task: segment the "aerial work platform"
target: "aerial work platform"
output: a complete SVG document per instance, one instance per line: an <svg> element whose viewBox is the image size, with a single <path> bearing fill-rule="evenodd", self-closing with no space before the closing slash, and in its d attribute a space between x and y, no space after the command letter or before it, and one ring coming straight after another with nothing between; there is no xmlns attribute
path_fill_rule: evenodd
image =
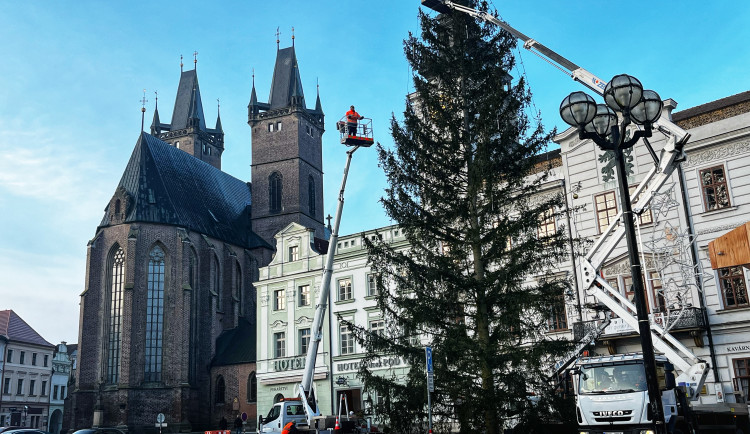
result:
<svg viewBox="0 0 750 434"><path fill-rule="evenodd" d="M374 141L373 139L372 122L372 118L361 118L356 124L347 122L346 115L337 122L337 128L340 134L340 143L349 146L356 146L369 147L373 145Z"/></svg>

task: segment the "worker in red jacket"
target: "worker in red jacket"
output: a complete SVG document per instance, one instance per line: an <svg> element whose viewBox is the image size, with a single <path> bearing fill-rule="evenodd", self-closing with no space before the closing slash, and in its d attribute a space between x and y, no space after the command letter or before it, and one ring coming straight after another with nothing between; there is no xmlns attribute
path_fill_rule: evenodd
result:
<svg viewBox="0 0 750 434"><path fill-rule="evenodd" d="M355 107L352 105L349 110L346 114L348 131L348 135L352 136L356 135L357 129L358 120L365 118L355 111Z"/></svg>
<svg viewBox="0 0 750 434"><path fill-rule="evenodd" d="M296 426L296 422L294 421L290 421L290 422L286 424L282 430L282 434L298 434L299 432Z"/></svg>

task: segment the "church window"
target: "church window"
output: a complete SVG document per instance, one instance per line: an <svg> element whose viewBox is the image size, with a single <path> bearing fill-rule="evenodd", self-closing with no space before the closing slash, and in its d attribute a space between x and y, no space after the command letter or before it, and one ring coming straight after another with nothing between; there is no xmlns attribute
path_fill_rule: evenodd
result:
<svg viewBox="0 0 750 434"><path fill-rule="evenodd" d="M119 379L121 348L122 306L124 274L124 252L122 248L117 248L112 255L110 259L110 267L108 279L109 295L109 308L107 348L106 380L108 384L113 384L117 383Z"/></svg>
<svg viewBox="0 0 750 434"><path fill-rule="evenodd" d="M175 142L175 147L178 149L180 149L180 142L178 141Z"/></svg>
<svg viewBox="0 0 750 434"><path fill-rule="evenodd" d="M239 303L239 307L238 312L240 316L244 315L243 297L242 286L242 272L239 263L235 263L235 298Z"/></svg>
<svg viewBox="0 0 750 434"><path fill-rule="evenodd" d="M215 402L216 403L224 403L225 401L225 382L223 376L219 375L217 379L216 389Z"/></svg>
<svg viewBox="0 0 750 434"><path fill-rule="evenodd" d="M257 380L256 373L252 372L249 376L247 382L247 402L251 403L257 401Z"/></svg>
<svg viewBox="0 0 750 434"><path fill-rule="evenodd" d="M273 132L274 130L274 125L272 122L268 124L268 130L269 132Z"/></svg>
<svg viewBox="0 0 750 434"><path fill-rule="evenodd" d="M211 147L209 146L206 147L207 151L207 155L209 155L210 157L211 153Z"/></svg>
<svg viewBox="0 0 750 434"><path fill-rule="evenodd" d="M308 179L309 212L311 216L315 216L316 212L316 191L315 182L312 176L309 176Z"/></svg>
<svg viewBox="0 0 750 434"><path fill-rule="evenodd" d="M223 302L222 298L220 273L219 260L214 256L213 285L213 290L217 296L217 310L222 312L223 306Z"/></svg>
<svg viewBox="0 0 750 434"><path fill-rule="evenodd" d="M281 131L282 129L282 123L280 120L276 125L276 129L277 131Z"/></svg>
<svg viewBox="0 0 750 434"><path fill-rule="evenodd" d="M118 198L115 202L115 214L118 215L120 214L121 206L121 202Z"/></svg>
<svg viewBox="0 0 750 434"><path fill-rule="evenodd" d="M189 379L192 383L197 377L197 366L196 361L198 357L197 331L198 325L198 302L199 298L197 272L197 261L196 254L193 248L189 249L187 276L188 282L192 290L191 296L190 323L191 330L190 331L189 374Z"/></svg>
<svg viewBox="0 0 750 434"><path fill-rule="evenodd" d="M159 246L155 246L149 255L146 315L146 335L144 380L148 382L161 382L163 339L165 264L165 254Z"/></svg>
<svg viewBox="0 0 750 434"><path fill-rule="evenodd" d="M276 213L281 212L282 204L282 178L281 174L277 172L273 172L269 178L269 207L271 213Z"/></svg>

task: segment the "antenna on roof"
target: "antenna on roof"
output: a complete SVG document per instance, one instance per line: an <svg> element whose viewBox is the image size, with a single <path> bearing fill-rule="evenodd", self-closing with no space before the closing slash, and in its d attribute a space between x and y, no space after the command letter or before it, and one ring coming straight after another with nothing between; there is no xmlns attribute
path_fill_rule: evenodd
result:
<svg viewBox="0 0 750 434"><path fill-rule="evenodd" d="M279 50L280 36L279 26L278 28L277 26L276 36L277 40L276 38L277 46L277 50Z"/></svg>
<svg viewBox="0 0 750 434"><path fill-rule="evenodd" d="M181 74L183 71L183 55L180 55L180 64Z"/></svg>
<svg viewBox="0 0 750 434"><path fill-rule="evenodd" d="M294 47L295 36L294 33L294 27L292 27L292 38L291 36L292 42L292 47Z"/></svg>
<svg viewBox="0 0 750 434"><path fill-rule="evenodd" d="M146 109L145 110L145 105L148 101L145 96L146 94L146 89L143 89L143 96L141 101L142 105L141 111L142 113L142 120L141 131L144 131L144 120Z"/></svg>
<svg viewBox="0 0 750 434"><path fill-rule="evenodd" d="M198 52L196 51L195 50L193 54L194 56L194 69L197 69L197 58Z"/></svg>

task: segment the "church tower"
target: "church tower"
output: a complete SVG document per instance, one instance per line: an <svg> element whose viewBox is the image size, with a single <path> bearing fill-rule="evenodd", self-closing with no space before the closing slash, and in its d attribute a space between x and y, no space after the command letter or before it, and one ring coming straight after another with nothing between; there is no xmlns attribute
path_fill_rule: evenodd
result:
<svg viewBox="0 0 750 434"><path fill-rule="evenodd" d="M167 124L160 122L158 110L158 99L151 128L151 134L156 137L221 170L221 155L224 150L224 134L221 124L220 115L217 114L216 128L212 129L207 128L203 110L196 69L188 71L182 71L174 107L171 123Z"/></svg>
<svg viewBox="0 0 750 434"><path fill-rule="evenodd" d="M294 46L278 50L268 103L258 101L254 81L248 111L248 123L252 129L252 230L269 243L275 243L274 235L290 223L295 222L314 230L317 237L324 238L323 207L322 137L324 131L324 117L318 92L315 108L310 110L306 105Z"/></svg>

